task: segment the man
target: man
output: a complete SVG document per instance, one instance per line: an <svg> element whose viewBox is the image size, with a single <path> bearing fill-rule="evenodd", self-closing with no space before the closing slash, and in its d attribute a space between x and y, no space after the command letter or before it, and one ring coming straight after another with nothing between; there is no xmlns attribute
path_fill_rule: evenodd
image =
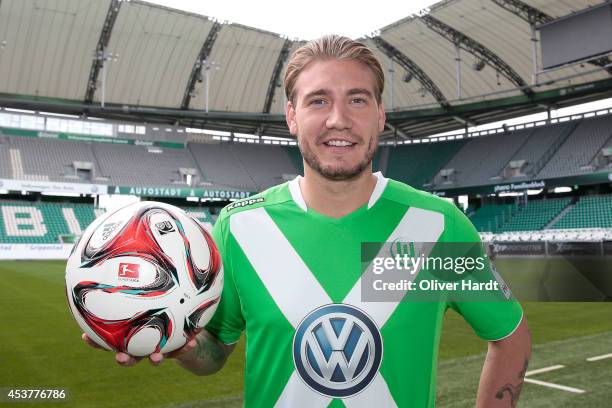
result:
<svg viewBox="0 0 612 408"><path fill-rule="evenodd" d="M366 242L389 242L400 239L412 242L479 242L479 236L469 221L453 204L372 172L372 162L386 118L382 100L384 72L368 47L342 36L325 36L298 49L290 59L285 77L286 119L291 134L296 136L304 161L304 176L256 195L242 204L225 207L212 232L221 252L225 271L225 285L220 305L208 327L182 349L169 355L185 368L203 376L219 370L246 329L245 406L250 407L433 407L435 403L435 375L441 324L448 306L462 314L479 336L490 342L477 396L477 407L516 407L530 352L530 337L519 305L514 302L366 302L361 295L361 243ZM115 359L122 365L132 365L138 360L120 352ZM156 365L164 356L154 353L149 359Z"/></svg>

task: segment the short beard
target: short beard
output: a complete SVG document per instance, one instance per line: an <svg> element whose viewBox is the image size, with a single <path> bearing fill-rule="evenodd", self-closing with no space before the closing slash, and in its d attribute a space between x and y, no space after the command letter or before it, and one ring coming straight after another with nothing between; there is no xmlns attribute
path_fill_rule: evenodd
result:
<svg viewBox="0 0 612 408"><path fill-rule="evenodd" d="M324 167L316 156L308 146L303 146L300 142L298 145L303 158L307 165L323 177L331 181L347 181L355 179L364 172L364 170L370 166L377 150L377 137L371 137L368 148L364 160L358 163L354 166L350 168L337 167L331 166Z"/></svg>

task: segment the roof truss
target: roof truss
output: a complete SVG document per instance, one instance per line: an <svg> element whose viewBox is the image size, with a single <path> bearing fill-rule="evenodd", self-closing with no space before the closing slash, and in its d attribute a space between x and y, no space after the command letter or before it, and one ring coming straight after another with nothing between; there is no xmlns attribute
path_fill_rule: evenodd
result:
<svg viewBox="0 0 612 408"><path fill-rule="evenodd" d="M264 105L263 113L268 113L270 112L276 88L281 85L280 80L280 76L282 72L282 69L289 55L289 53L292 43L289 39L286 39L280 52L278 57L274 68L273 73L269 82Z"/></svg>
<svg viewBox="0 0 612 408"><path fill-rule="evenodd" d="M413 61L407 56L385 40L381 36L377 36L372 38L372 39L378 48L394 61L400 64L405 70L413 75L419 80L425 90L431 93L438 103L444 107L449 106L449 102L439 88L429 76Z"/></svg>
<svg viewBox="0 0 612 408"><path fill-rule="evenodd" d="M87 89L84 101L87 103L92 103L95 92L96 92L99 73L105 62L106 57L105 52L110 40L113 28L122 3L120 0L111 0L100 36L97 44L95 53L87 84Z"/></svg>
<svg viewBox="0 0 612 408"><path fill-rule="evenodd" d="M513 68L502 59L489 49L474 39L446 24L430 15L423 15L420 18L425 24L430 29L457 46L460 46L469 52L477 58L485 62L498 72L505 77L526 94L533 93L527 84Z"/></svg>
<svg viewBox="0 0 612 408"><path fill-rule="evenodd" d="M208 34L206 39L194 63L184 95L181 105L181 109L188 109L197 81L201 81L202 75L202 71L204 64L211 52L218 34L222 26L219 22L215 21L211 29Z"/></svg>

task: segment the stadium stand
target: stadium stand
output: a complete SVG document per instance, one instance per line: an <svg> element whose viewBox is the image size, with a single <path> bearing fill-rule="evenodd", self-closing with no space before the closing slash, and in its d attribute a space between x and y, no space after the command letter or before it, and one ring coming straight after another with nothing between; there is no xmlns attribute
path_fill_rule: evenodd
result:
<svg viewBox="0 0 612 408"><path fill-rule="evenodd" d="M258 192L271 186L276 185L293 178L297 175L297 170L287 152L283 147L277 146L236 143L230 146L233 151L236 161L242 165L255 185Z"/></svg>
<svg viewBox="0 0 612 408"><path fill-rule="evenodd" d="M40 202L34 203L27 201L1 201L0 206L0 243L57 243L62 242L62 237L78 235L103 211L94 209L92 205L87 204L59 203L44 203Z"/></svg>
<svg viewBox="0 0 612 408"><path fill-rule="evenodd" d="M575 206L551 226L552 229L590 228L612 228L612 195L603 195L599 196L588 196L580 198L575 204Z"/></svg>
<svg viewBox="0 0 612 408"><path fill-rule="evenodd" d="M532 200L525 203L518 204L514 203L510 204L487 204L468 214L477 229L482 232L488 232L497 233L519 231L537 231L542 230L549 225L553 221L557 222L556 217L561 214L563 210L571 204L572 200L571 198L546 199Z"/></svg>
<svg viewBox="0 0 612 408"><path fill-rule="evenodd" d="M92 148L98 161L102 176L108 179L110 184L129 185L168 186L166 185L186 184L182 178L179 169L184 168L195 169L195 164L184 149L160 148L126 145L114 145L98 143L93 143Z"/></svg>
<svg viewBox="0 0 612 408"><path fill-rule="evenodd" d="M531 134L532 130L522 130L502 135L486 136L474 138L465 143L442 169L434 182L436 186L448 185L455 186L469 186L487 184L494 182L498 175L513 156L523 145ZM452 170L452 177L441 177L444 170L448 171Z"/></svg>
<svg viewBox="0 0 612 408"><path fill-rule="evenodd" d="M612 167L612 150L606 148L612 147L612 115L593 116L546 125L533 126L500 134L492 134L470 138L461 142L457 141L440 143L404 145L390 150L388 175L418 187L451 188L492 184L505 181L520 181L586 174L600 169ZM441 162L435 177L429 182L421 180L427 179L429 169L420 167L424 163L435 169ZM429 146L436 146L437 150L431 151ZM448 149L448 156L443 153L444 148Z"/></svg>
<svg viewBox="0 0 612 408"><path fill-rule="evenodd" d="M469 207L467 212L475 226L483 235L496 234L496 240L567 239L574 237L594 240L607 237L612 227L612 195L581 197L574 205L571 198L547 199L533 200L524 205L512 204L488 204L476 209ZM41 202L6 200L0 202L0 243L60 243L65 237L78 236L98 216L105 212L89 204ZM211 229L217 217L206 207L183 207L182 208L204 224L207 229ZM570 209L566 213L561 214L564 209ZM556 220L553 225L549 225L551 220ZM559 214L563 216L555 219Z"/></svg>
<svg viewBox="0 0 612 408"><path fill-rule="evenodd" d="M73 236L79 236L94 219L103 214L104 210L94 208L92 204L71 203L37 202L13 200L1 200L0 205L0 243L18 244L16 243L43 244L60 243ZM203 223L206 228L210 230L216 218L207 207L181 207L188 213Z"/></svg>
<svg viewBox="0 0 612 408"><path fill-rule="evenodd" d="M256 191L256 186L246 170L243 166L237 165L235 155L232 149L228 149L228 144L218 144L188 143L187 148L190 150L197 161L197 164L203 173L202 183L206 182L227 188L242 189L249 191Z"/></svg>
<svg viewBox="0 0 612 408"><path fill-rule="evenodd" d="M230 188L242 189L250 191L259 191L302 173L302 169L296 166L302 161L297 148L267 145L237 143L233 144L189 143L187 148L192 154L203 176L203 182Z"/></svg>
<svg viewBox="0 0 612 408"><path fill-rule="evenodd" d="M304 173L298 147L267 144L215 142L211 143L189 142L186 149L165 147L71 141L19 136L0 136L0 178L34 181L90 182L114 185L149 186L167 186L186 185L186 175L192 175L191 185L257 191L279 183L294 175ZM584 174L612 166L612 146L612 115L603 115L545 125L538 125L500 134L501 128L488 135L456 140L381 146L373 161L374 170L382 170L386 176L403 181L418 188L445 188L468 187L510 181L517 181Z"/></svg>
<svg viewBox="0 0 612 408"><path fill-rule="evenodd" d="M11 179L12 175L9 147L8 142L9 138L0 135L0 178Z"/></svg>
<svg viewBox="0 0 612 408"><path fill-rule="evenodd" d="M233 144L188 143L187 149L167 148L121 144L81 142L24 137L0 136L0 178L33 181L47 181L101 183L113 185L148 186L173 186L186 184L185 173L194 175L193 185L214 186L252 191L259 191L303 172L299 151L296 147L237 143Z"/></svg>
<svg viewBox="0 0 612 408"><path fill-rule="evenodd" d="M578 229L585 233L597 232L598 230L612 228L612 195L583 196L573 203L571 197L555 199L547 199L533 200L524 205L510 204L487 204L468 214L478 231L490 233L506 233L550 230L570 230L573 235ZM561 237L560 232L556 232L557 238ZM504 235L509 240L510 236Z"/></svg>
<svg viewBox="0 0 612 408"><path fill-rule="evenodd" d="M500 231L500 226L510 219L518 210L517 205L513 203L511 204L490 204L484 205L475 211L470 218L477 230L496 233Z"/></svg>
<svg viewBox="0 0 612 408"><path fill-rule="evenodd" d="M438 172L443 165L449 161L454 154L466 144L465 140L444 142L403 145L389 148L389 156L387 170L385 174L389 177L400 180L416 188L422 189L424 185L429 183Z"/></svg>
<svg viewBox="0 0 612 408"><path fill-rule="evenodd" d="M78 166L75 166L75 162L91 163L93 167L88 175L93 176L97 173L94 157L89 143L39 138L19 137L7 137L7 147L9 152L10 178L21 180L34 181L91 182L93 177L85 177L77 171Z"/></svg>
<svg viewBox="0 0 612 408"><path fill-rule="evenodd" d="M499 231L534 231L541 230L546 226L566 207L571 203L571 198L563 198L561 199L546 199L530 201L525 205L517 207L517 211L504 223L499 227Z"/></svg>
<svg viewBox="0 0 612 408"><path fill-rule="evenodd" d="M195 175L192 185L259 191L303 172L301 154L296 146L233 142L189 142L185 149L165 147L78 141L0 134L0 178L34 181L99 182L110 185L159 186L186 185L185 174ZM382 170L386 176L403 181L417 188L478 186L506 181L517 181L588 173L611 165L612 130L612 115L599 115L545 125L541 122L510 132L498 129L487 135L456 140L381 146L373 161L374 170ZM587 196L561 199L534 199L526 203L504 204L489 201L478 208L472 204L466 212L480 232L513 239L526 239L530 233L537 237L555 238L579 236L599 237L598 228L612 228L612 196ZM93 219L93 207L83 204L21 203L0 201L2 213L0 242L56 242L64 235L75 235ZM215 218L206 207L185 207L210 228Z"/></svg>
<svg viewBox="0 0 612 408"><path fill-rule="evenodd" d="M22 137L3 137L4 141L0 146L0 171L3 178L32 181L85 182L101 182L120 185L154 185L164 186L176 184L184 184L179 169L195 167L185 150L153 148L160 153L149 153L149 147L141 146L83 142Z"/></svg>
<svg viewBox="0 0 612 408"><path fill-rule="evenodd" d="M509 167L507 164L504 168L498 175L503 178L511 178L516 181L533 177L541 168L545 163L547 154L554 154L555 146L557 148L572 131L578 123L576 122L564 123L544 126L533 129L528 139L514 155L510 158L509 163L524 160L524 166L514 175L507 171Z"/></svg>
<svg viewBox="0 0 612 408"><path fill-rule="evenodd" d="M547 178L567 175L582 174L590 172L594 170L593 162L599 152L609 140L612 134L612 116L602 116L604 117L587 118L582 120L556 153L542 169L537 176L539 178Z"/></svg>

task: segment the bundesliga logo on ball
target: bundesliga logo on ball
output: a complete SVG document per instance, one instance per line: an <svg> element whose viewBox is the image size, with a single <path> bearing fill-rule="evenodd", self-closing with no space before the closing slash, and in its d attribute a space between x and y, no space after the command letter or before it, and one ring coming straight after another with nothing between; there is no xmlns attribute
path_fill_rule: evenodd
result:
<svg viewBox="0 0 612 408"><path fill-rule="evenodd" d="M83 331L93 340L106 349L125 352L135 356L142 356L157 352L167 353L183 346L202 327L210 320L218 304L223 284L223 271L219 253L211 237L198 222L177 207L157 202L142 202L127 206L113 213L108 213L99 218L88 227L70 255L66 269L66 288L69 305L75 319Z"/></svg>

